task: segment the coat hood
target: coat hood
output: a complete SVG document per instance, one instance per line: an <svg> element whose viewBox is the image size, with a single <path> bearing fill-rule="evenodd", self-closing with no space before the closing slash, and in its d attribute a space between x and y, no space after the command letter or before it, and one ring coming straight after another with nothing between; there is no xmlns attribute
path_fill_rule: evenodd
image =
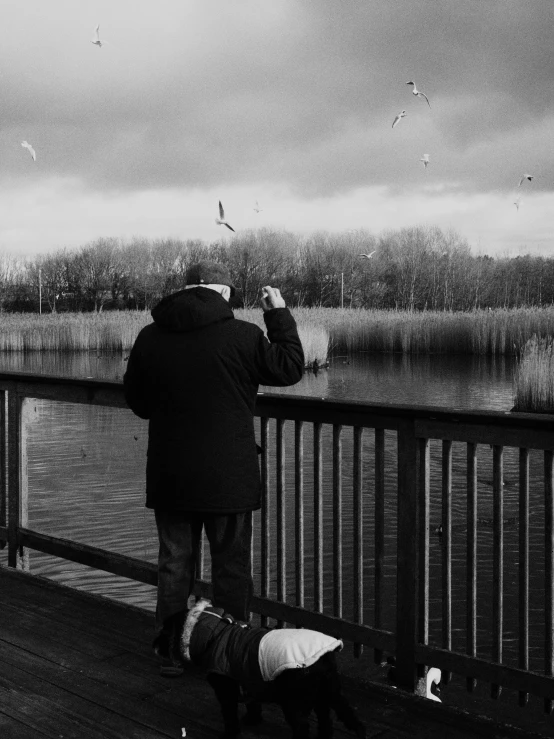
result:
<svg viewBox="0 0 554 739"><path fill-rule="evenodd" d="M165 297L151 311L152 318L159 327L168 331L177 332L188 332L220 321L234 318L233 312L227 301L218 293L210 288L199 287L180 291Z"/></svg>

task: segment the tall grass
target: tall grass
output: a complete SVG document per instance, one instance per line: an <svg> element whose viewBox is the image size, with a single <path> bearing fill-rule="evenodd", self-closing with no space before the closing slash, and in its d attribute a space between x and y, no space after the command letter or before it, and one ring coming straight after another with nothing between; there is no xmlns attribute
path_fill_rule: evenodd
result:
<svg viewBox="0 0 554 739"><path fill-rule="evenodd" d="M540 412L554 413L554 341L552 337L540 339L536 335L526 342L514 376L514 396L515 400L514 411Z"/></svg>
<svg viewBox="0 0 554 739"><path fill-rule="evenodd" d="M554 335L554 306L543 309L503 309L462 313L425 311L421 312L320 308L293 308L308 362L324 363L330 350L345 352L386 352L500 355L520 353L529 339L535 334L539 339ZM92 350L126 351L130 349L140 329L151 321L150 314L140 311L91 313L27 314L4 313L0 314L0 350L18 351L53 350L63 351ZM261 309L235 310L236 317L251 321L265 328Z"/></svg>

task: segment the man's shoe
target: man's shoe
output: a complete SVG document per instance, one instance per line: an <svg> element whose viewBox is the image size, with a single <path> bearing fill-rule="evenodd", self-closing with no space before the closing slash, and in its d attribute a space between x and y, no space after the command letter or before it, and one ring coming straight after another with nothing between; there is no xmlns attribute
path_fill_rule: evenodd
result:
<svg viewBox="0 0 554 739"><path fill-rule="evenodd" d="M153 643L153 648L156 655L160 660L160 675L164 677L178 677L183 674L185 665L180 655L179 648L179 643L174 633L170 635L162 631L156 638Z"/></svg>

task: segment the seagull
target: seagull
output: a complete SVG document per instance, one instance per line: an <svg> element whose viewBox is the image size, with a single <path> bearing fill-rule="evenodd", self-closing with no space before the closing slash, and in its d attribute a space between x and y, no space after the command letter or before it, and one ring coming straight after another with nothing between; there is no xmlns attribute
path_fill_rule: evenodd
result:
<svg viewBox="0 0 554 739"><path fill-rule="evenodd" d="M217 225L224 225L232 231L235 232L235 230L226 222L225 217L224 210L221 201L219 201L219 218L216 218L215 221Z"/></svg>
<svg viewBox="0 0 554 739"><path fill-rule="evenodd" d="M429 154L424 154L422 158L419 160L423 162L425 168L426 170L429 163Z"/></svg>
<svg viewBox="0 0 554 739"><path fill-rule="evenodd" d="M370 259L376 252L376 250L373 251L367 254L365 253L357 255L363 258Z"/></svg>
<svg viewBox="0 0 554 739"><path fill-rule="evenodd" d="M401 119L407 115L406 111L402 110L395 118L392 124L392 128L393 128L398 124Z"/></svg>
<svg viewBox="0 0 554 739"><path fill-rule="evenodd" d="M436 694L433 690L439 692L438 686L440 682L441 678L441 669L433 667L428 670L427 675L426 688L427 686L426 697L429 699L438 702L442 702L440 698ZM437 687L433 688L435 684Z"/></svg>
<svg viewBox="0 0 554 739"><path fill-rule="evenodd" d="M413 87L412 94L418 96L425 98L430 108L431 107L428 99L426 95L422 92L417 90L415 83L416 82L410 81L406 82L406 84L414 86Z"/></svg>
<svg viewBox="0 0 554 739"><path fill-rule="evenodd" d="M30 153L34 161L36 161L36 153L33 147L26 141L21 142L21 146L27 149Z"/></svg>
<svg viewBox="0 0 554 739"><path fill-rule="evenodd" d="M519 208L521 200L519 198L514 201L514 205L515 205L517 210L519 210Z"/></svg>
<svg viewBox="0 0 554 739"><path fill-rule="evenodd" d="M524 174L521 178L519 183L518 186L518 187L522 185L522 183L526 180L533 181L531 180L535 177L532 175L528 174Z"/></svg>
<svg viewBox="0 0 554 739"><path fill-rule="evenodd" d="M91 43L99 47L100 49L102 46L102 41L100 40L99 33L99 26L98 24L95 28L95 36L91 41Z"/></svg>
<svg viewBox="0 0 554 739"><path fill-rule="evenodd" d="M259 208L259 204L258 201L256 201L254 209L255 212L257 213L262 212L260 211L264 209L261 209Z"/></svg>

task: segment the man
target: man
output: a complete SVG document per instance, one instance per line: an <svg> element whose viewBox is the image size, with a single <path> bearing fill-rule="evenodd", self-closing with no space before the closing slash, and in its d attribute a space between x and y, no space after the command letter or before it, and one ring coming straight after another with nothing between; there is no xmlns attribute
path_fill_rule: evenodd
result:
<svg viewBox="0 0 554 739"><path fill-rule="evenodd" d="M258 385L289 386L301 380L305 361L295 322L277 288L265 286L261 300L268 337L256 325L235 319L228 302L235 289L226 266L212 261L200 261L187 271L185 289L164 298L152 311L153 323L142 329L132 349L124 379L125 396L129 406L137 416L150 420L146 479L146 506L154 509L159 541L156 653L163 658L162 674L170 676L183 672L175 636L180 634L188 597L194 586L196 552L204 526L210 546L214 606L227 610L234 618L247 622L253 586L251 572L252 511L260 507L260 477L254 428L254 414Z"/></svg>

